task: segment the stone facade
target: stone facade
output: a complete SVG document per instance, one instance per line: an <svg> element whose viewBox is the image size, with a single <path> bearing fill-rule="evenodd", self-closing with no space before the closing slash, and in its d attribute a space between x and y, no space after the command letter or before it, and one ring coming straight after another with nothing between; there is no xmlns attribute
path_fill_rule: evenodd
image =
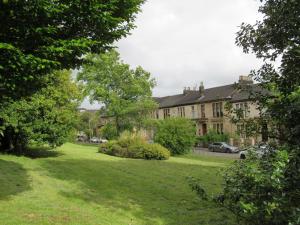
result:
<svg viewBox="0 0 300 225"><path fill-rule="evenodd" d="M230 112L226 111L225 104L232 104L233 108L243 108L245 118L259 118L259 112L256 103L251 99L250 90L261 91L258 85L253 83L249 77L245 76L240 76L239 82L234 84L207 89L204 89L203 83L201 84L199 90L195 90L185 89L182 94L154 99L159 103L159 108L154 112L152 116L157 119L164 119L170 117L183 117L195 121L197 128L197 135L204 135L210 130L214 130L219 133L226 133L232 136L236 135L237 131L238 125L232 123L230 119Z"/></svg>

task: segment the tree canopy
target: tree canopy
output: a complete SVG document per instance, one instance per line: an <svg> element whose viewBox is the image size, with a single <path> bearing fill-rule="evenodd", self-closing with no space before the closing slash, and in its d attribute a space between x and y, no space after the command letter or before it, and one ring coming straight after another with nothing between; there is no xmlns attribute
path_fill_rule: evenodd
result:
<svg viewBox="0 0 300 225"><path fill-rule="evenodd" d="M300 31L300 1L294 0L260 0L261 4L259 12L263 14L263 19L255 24L242 24L240 30L237 34L236 43L243 48L244 52L253 52L259 58L264 59L264 65L257 71L252 71L252 74L262 87L268 90L268 94L260 92L254 94L261 110L261 119L257 122L267 123L269 137L276 141L275 150L267 147L261 156L249 151L249 156L244 160L237 161L230 167L225 170L224 184L222 194L214 199L235 214L239 224L292 225L300 224L300 138ZM200 184L193 187L202 198L208 198Z"/></svg>
<svg viewBox="0 0 300 225"><path fill-rule="evenodd" d="M81 97L81 95L76 83L73 82L70 77L71 73L68 71L57 71L49 82L49 85L45 88L43 88L30 97L25 97L15 101L5 103L5 107L0 112L0 117L3 121L3 125L0 128L1 135L0 136L0 148L5 150L14 149L20 151L25 148L27 144L31 143L38 144L48 144L52 146L58 146L64 143L68 137L70 132L75 126L77 111Z"/></svg>
<svg viewBox="0 0 300 225"><path fill-rule="evenodd" d="M49 94L52 99L44 99L50 87L54 91L53 81L63 79L56 71L67 69L79 68L84 60L84 55L90 52L95 53L103 52L112 46L113 42L127 35L134 26L133 22L144 0L93 0L89 1L73 0L37 0L33 1L5 0L0 0L0 145L2 149L10 146L13 139L18 140L36 139L32 135L53 132L53 140L44 137L40 139L47 139L51 143L62 143L57 139L60 134L63 141L65 136L62 132L70 122L67 118L64 125L62 115L57 115L61 120L55 119L54 114L58 113L57 106L51 101L56 98L54 92ZM70 102L63 97L59 102L68 104L66 106L60 105L60 109L68 108ZM51 122L44 118L39 117L41 112L45 112L48 117L54 116ZM56 83L59 95L63 93L60 84ZM53 115L50 115L49 106L54 108ZM37 117L32 117L34 111L38 113ZM22 134L26 134L24 138L16 136ZM45 129L50 123L52 129ZM37 125L38 122L41 129L36 129ZM12 117L7 117L10 111ZM53 129L54 124L58 127Z"/></svg>
<svg viewBox="0 0 300 225"><path fill-rule="evenodd" d="M150 76L150 74L140 67L132 70L129 65L122 62L119 55L114 49L104 54L96 55L94 54L88 55L86 59L87 63L83 65L82 72L79 73L78 80L83 81L85 94L90 96L90 100L100 102L104 105L106 116L114 118L115 125L118 133L123 130L133 128L133 126L139 127L142 121L157 105L152 99L152 89L156 83Z"/></svg>
<svg viewBox="0 0 300 225"><path fill-rule="evenodd" d="M251 51L264 60L264 65L257 71L252 71L252 75L259 81L261 86L268 90L271 94L255 93L259 106L262 110L261 117L263 124L267 121L270 138L278 142L275 151L270 150L265 152L262 157L250 156L244 161L237 162L231 167L226 170L225 183L223 193L219 199L223 205L235 213L244 224L267 224L271 225L284 224L300 224L300 177L299 173L300 167L300 64L300 1L288 0L262 0L259 10L264 16L262 20L253 25L243 23L235 41L247 53ZM277 67L275 62L280 63Z"/></svg>
<svg viewBox="0 0 300 225"><path fill-rule="evenodd" d="M287 142L293 144L300 145L300 89L300 17L300 2L291 0L261 0L262 4L258 11L264 15L264 19L253 25L243 23L240 30L237 35L236 42L238 46L241 46L246 53L251 52L255 53L258 58L262 58L266 63L257 71L252 71L253 76L260 82L263 87L272 93L272 97L264 94L258 93L257 97L261 108L267 109L263 115L267 121L272 121L276 129L270 130L270 137L280 139L282 143ZM279 62L279 67L274 66L275 61Z"/></svg>
<svg viewBox="0 0 300 225"><path fill-rule="evenodd" d="M46 85L45 76L55 70L67 69L79 67L84 59L82 56L88 52L100 52L112 45L113 42L129 34L129 32L134 26L133 22L137 13L144 0L123 0L111 1L103 0L97 1L67 0L47 0L29 1L7 0L0 0L0 80L0 104L10 98L17 99L23 96L32 94L42 87Z"/></svg>

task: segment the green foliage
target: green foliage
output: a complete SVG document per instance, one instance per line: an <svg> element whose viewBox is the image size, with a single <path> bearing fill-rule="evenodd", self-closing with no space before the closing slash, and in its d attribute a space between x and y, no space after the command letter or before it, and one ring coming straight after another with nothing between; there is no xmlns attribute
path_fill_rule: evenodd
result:
<svg viewBox="0 0 300 225"><path fill-rule="evenodd" d="M288 167L289 159L287 151L282 150L270 155L266 154L262 159L258 159L255 155L249 156L246 160L236 161L233 166L226 169L225 178L225 185L222 197L222 204L233 212L241 220L246 224L264 224L268 225L275 224L287 224L287 220L291 222L291 216L296 210L289 201L291 196L288 189L285 175ZM298 199L300 196L298 193Z"/></svg>
<svg viewBox="0 0 300 225"><path fill-rule="evenodd" d="M99 152L115 156L121 157L132 158L143 159L152 160L150 159L165 160L170 157L170 152L165 148L158 144L151 144L146 141L139 133L134 134L126 131L121 134L121 135L117 141L113 140L106 143L101 144L99 148Z"/></svg>
<svg viewBox="0 0 300 225"><path fill-rule="evenodd" d="M220 134L215 131L211 130L205 135L197 137L197 141L199 145L200 144L204 146L208 146L210 144L214 142L228 142L229 140L229 135L224 133L225 134Z"/></svg>
<svg viewBox="0 0 300 225"><path fill-rule="evenodd" d="M2 118L3 126L0 128L4 134L0 138L0 143L7 143L7 145L0 146L2 149L6 150L13 147L16 150L21 150L29 143L42 144L46 143L52 146L58 146L62 144L67 140L70 133L74 128L77 117L77 108L79 104L80 94L76 83L72 82L70 76L70 71L57 71L50 82L52 83L46 88L44 88L30 97L11 102L7 102L0 112L0 118Z"/></svg>
<svg viewBox="0 0 300 225"><path fill-rule="evenodd" d="M109 140L112 140L117 138L118 137L118 133L116 127L113 123L107 123L107 124L103 126L100 130L100 133L101 137L105 138Z"/></svg>
<svg viewBox="0 0 300 225"><path fill-rule="evenodd" d="M252 51L258 57L263 59L266 63L257 71L252 71L252 75L261 83L260 85L271 93L272 97L263 93L252 93L257 100L262 113L262 121L273 124L272 129L269 129L269 137L278 139L282 143L288 143L294 145L300 145L300 131L299 127L300 115L300 99L298 91L300 84L300 66L299 62L300 52L300 46L299 48L300 38L299 32L300 26L299 13L300 1L270 0L263 0L259 10L264 16L262 21L258 21L253 25L243 23L236 39L236 43L243 48L244 52L248 52ZM276 59L279 64L279 67L274 66Z"/></svg>
<svg viewBox="0 0 300 225"><path fill-rule="evenodd" d="M259 121L261 128L266 122L269 126L268 133L269 137L277 139L284 150L280 150L273 154L267 154L266 157L258 158L253 156L243 161L238 161L226 171L225 182L222 195L218 198L226 208L230 209L236 216L246 224L287 225L293 225L300 224L300 177L299 173L300 157L300 94L299 90L300 84L300 49L299 45L300 41L299 31L300 27L299 13L300 1L270 0L262 0L259 10L263 15L263 21L257 21L255 25L243 24L236 38L236 43L247 53L251 51L264 60L265 64L257 71L252 71L252 74L268 92L252 93L259 105L261 116ZM279 64L278 69L274 66L276 59Z"/></svg>
<svg viewBox="0 0 300 225"><path fill-rule="evenodd" d="M133 145L129 146L129 152L132 153L134 158L141 158L149 160L154 159L161 160L165 160L169 158L170 156L170 152L165 148L159 144L155 143L154 144L144 143L134 143Z"/></svg>
<svg viewBox="0 0 300 225"><path fill-rule="evenodd" d="M83 65L83 69L78 76L78 80L82 81L84 85L84 90L85 94L90 96L91 101L97 101L104 104L105 114L114 119L114 123L110 125L115 125L118 134L125 130L132 130L133 127L140 128L144 119L158 106L152 99L152 89L156 82L150 77L150 73L147 72L140 67L132 70L129 65L122 62L119 55L114 49L104 54L97 55L93 54L87 56L86 59L87 63Z"/></svg>
<svg viewBox="0 0 300 225"><path fill-rule="evenodd" d="M146 140L141 133L137 132L138 133L134 133L127 131L122 132L122 133L118 139L118 142L122 147L127 148L132 145L134 144L145 143L146 143Z"/></svg>
<svg viewBox="0 0 300 225"><path fill-rule="evenodd" d="M79 112L78 121L76 125L77 132L78 131L80 131L85 133L88 137L89 138L94 137L97 132L98 127L99 123L99 117L98 113L94 112L85 111L83 112Z"/></svg>
<svg viewBox="0 0 300 225"><path fill-rule="evenodd" d="M0 103L12 99L19 99L20 97L30 95L46 85L45 77L55 70L78 68L81 64L83 60L82 56L89 52L100 52L109 47L117 40L129 34L129 31L134 27L133 22L143 0L111 1L82 1L78 0L56 1L49 0L29 1L24 1L9 0L0 2L0 19L1 23L0 34Z"/></svg>
<svg viewBox="0 0 300 225"><path fill-rule="evenodd" d="M154 139L155 141L165 147L171 151L172 155L178 155L188 153L194 146L196 142L196 129L195 125L191 120L183 118L170 118L163 120L159 121L155 132Z"/></svg>
<svg viewBox="0 0 300 225"><path fill-rule="evenodd" d="M234 108L232 103L228 102L226 102L225 107L227 112L229 112L229 117L232 123L240 125L243 129L237 131L236 134L237 135L244 137L254 137L257 139L260 134L264 132L263 128L266 124L267 123L265 119L266 118L261 117L257 118L249 117L245 117L245 110L250 110L247 108L240 108L238 109ZM249 90L250 94L253 91Z"/></svg>
<svg viewBox="0 0 300 225"><path fill-rule="evenodd" d="M296 202L290 200L295 199L300 200L300 195L299 191L300 185L298 182L300 176L296 171L297 166L292 164L293 168L288 168L291 166L290 162L291 158L286 150L279 150L275 152L267 152L261 157L251 151L246 159L235 161L232 165L225 169L224 176L224 187L221 195L208 196L200 181L194 178L190 179L190 184L193 190L196 191L201 199L215 202L219 205L231 211L237 216L237 220L242 224L249 224L258 225L262 224L267 225L298 224L299 220L299 209ZM293 171L294 178L293 187L289 180L288 172ZM297 153L299 158L299 148Z"/></svg>

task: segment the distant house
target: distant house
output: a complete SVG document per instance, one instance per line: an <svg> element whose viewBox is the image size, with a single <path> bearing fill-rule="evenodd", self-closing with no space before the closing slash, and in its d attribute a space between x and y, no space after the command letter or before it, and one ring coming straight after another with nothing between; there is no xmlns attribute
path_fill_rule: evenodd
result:
<svg viewBox="0 0 300 225"><path fill-rule="evenodd" d="M229 112L226 111L225 104L231 103L234 108L243 110L245 118L259 118L259 112L256 104L251 96L251 91L258 92L264 91L258 84L254 84L251 78L247 76L240 76L238 83L210 88L205 89L202 82L198 90L192 90L189 88L185 88L181 94L163 97L155 97L154 100L159 104L159 108L153 113L152 117L158 119L163 119L171 117L184 117L195 121L197 128L197 134L201 136L206 134L210 129L220 133L226 133L230 134L243 133L238 131L244 129L243 124L234 124L231 122Z"/></svg>

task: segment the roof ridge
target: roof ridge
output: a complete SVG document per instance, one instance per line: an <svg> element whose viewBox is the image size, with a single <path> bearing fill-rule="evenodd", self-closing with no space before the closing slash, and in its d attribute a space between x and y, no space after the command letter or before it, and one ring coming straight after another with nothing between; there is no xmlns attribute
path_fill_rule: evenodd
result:
<svg viewBox="0 0 300 225"><path fill-rule="evenodd" d="M236 84L234 83L230 84L220 86L212 87L204 89L204 90L208 90L218 88L232 86Z"/></svg>

